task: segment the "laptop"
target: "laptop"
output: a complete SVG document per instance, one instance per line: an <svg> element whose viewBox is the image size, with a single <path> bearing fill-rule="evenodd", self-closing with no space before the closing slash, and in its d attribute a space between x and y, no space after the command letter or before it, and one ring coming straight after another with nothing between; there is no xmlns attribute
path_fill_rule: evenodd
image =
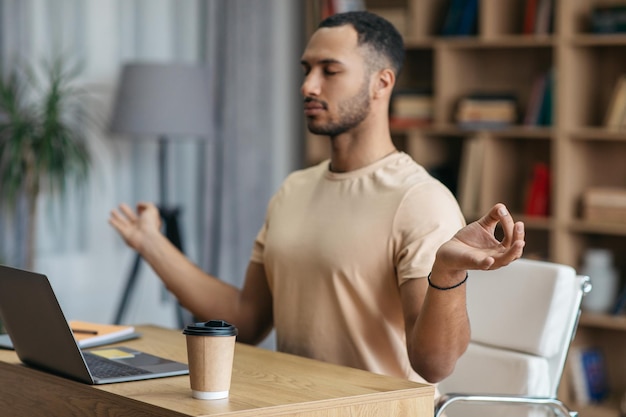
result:
<svg viewBox="0 0 626 417"><path fill-rule="evenodd" d="M48 279L45 275L0 265L0 316L20 360L26 365L78 381L93 385L149 379L188 374L188 365L126 347L115 346L103 349L81 350L76 341L55 295Z"/></svg>

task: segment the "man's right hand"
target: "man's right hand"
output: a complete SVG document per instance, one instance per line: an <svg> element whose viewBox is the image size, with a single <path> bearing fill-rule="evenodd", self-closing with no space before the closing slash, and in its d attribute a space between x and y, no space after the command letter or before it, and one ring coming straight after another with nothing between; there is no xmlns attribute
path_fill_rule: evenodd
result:
<svg viewBox="0 0 626 417"><path fill-rule="evenodd" d="M157 207L151 203L142 202L137 204L137 211L135 212L127 205L123 203L119 205L118 209L112 209L108 222L116 229L128 246L139 252L142 250L144 244L150 237L156 233L160 233L161 225L161 219Z"/></svg>

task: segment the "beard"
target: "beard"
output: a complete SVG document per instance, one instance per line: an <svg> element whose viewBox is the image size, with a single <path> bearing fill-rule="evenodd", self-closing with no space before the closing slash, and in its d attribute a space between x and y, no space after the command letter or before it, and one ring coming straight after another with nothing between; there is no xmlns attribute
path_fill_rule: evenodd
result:
<svg viewBox="0 0 626 417"><path fill-rule="evenodd" d="M316 125L313 119L308 119L307 126L310 132L317 135L321 135L335 137L348 131L356 127L366 118L370 111L369 87L367 82L364 82L360 90L352 97L342 102L338 106L338 116L336 121L331 121L325 124ZM326 110L328 106L326 102L320 102ZM316 100L308 97L304 101L314 101Z"/></svg>

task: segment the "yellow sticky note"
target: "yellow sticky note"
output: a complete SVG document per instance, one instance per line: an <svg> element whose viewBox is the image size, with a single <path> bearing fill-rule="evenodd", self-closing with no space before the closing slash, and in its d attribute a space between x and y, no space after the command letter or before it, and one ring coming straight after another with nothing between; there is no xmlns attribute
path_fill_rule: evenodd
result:
<svg viewBox="0 0 626 417"><path fill-rule="evenodd" d="M97 350L94 350L90 352L96 355L110 359L116 359L133 358L134 356L133 354L119 349L101 349Z"/></svg>

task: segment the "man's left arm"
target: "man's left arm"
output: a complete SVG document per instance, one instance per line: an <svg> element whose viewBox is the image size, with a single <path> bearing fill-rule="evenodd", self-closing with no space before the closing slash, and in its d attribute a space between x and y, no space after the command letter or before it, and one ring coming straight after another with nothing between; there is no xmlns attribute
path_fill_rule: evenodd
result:
<svg viewBox="0 0 626 417"><path fill-rule="evenodd" d="M400 286L401 297L404 314L409 358L415 371L428 381L434 383L440 381L453 372L457 360L467 348L470 338L470 326L466 305L466 286L465 282L467 271L474 269L497 269L521 257L524 245L524 228L522 222L514 222L504 204L496 204L485 216L461 229L457 234L438 249L430 278L430 285L428 279L410 279ZM499 242L494 235L497 223L501 225L505 237Z"/></svg>
<svg viewBox="0 0 626 417"><path fill-rule="evenodd" d="M465 300L466 291L465 284L448 291L434 291L428 288L427 277L407 280L400 288L400 292L405 321L408 354L413 369L428 382L435 383L440 381L452 372L457 360L466 349L470 338L470 329Z"/></svg>

